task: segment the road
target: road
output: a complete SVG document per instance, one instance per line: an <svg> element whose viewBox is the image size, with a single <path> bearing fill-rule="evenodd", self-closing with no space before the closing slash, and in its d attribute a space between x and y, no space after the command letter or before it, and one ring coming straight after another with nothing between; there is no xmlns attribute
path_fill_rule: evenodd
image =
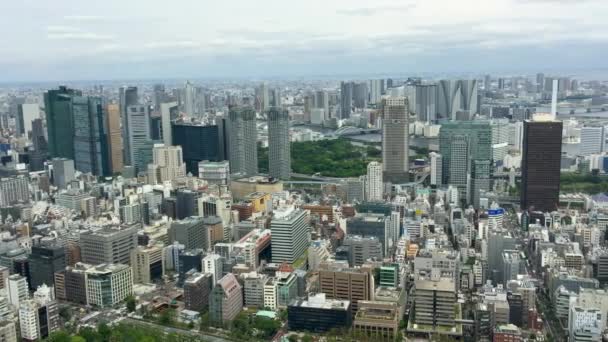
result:
<svg viewBox="0 0 608 342"><path fill-rule="evenodd" d="M204 339L204 341L215 342L234 342L231 340L216 336L194 331L175 328L160 325L149 322L139 320L130 318L127 318L123 321L126 321L132 324L137 325L150 327L156 329L162 329L165 333L169 334L174 333L196 337Z"/></svg>

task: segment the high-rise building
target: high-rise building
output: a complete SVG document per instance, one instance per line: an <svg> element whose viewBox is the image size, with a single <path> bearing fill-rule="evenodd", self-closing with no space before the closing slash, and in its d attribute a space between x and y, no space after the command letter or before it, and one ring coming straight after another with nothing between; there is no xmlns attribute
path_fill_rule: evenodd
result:
<svg viewBox="0 0 608 342"><path fill-rule="evenodd" d="M364 83L354 83L353 88L353 103L356 108L362 109L367 107L368 97L368 87L367 83L363 82Z"/></svg>
<svg viewBox="0 0 608 342"><path fill-rule="evenodd" d="M568 342L589 341L600 341L602 332L601 328L602 324L602 317L604 313L598 308L586 308L574 305L570 307L568 318L568 329L569 335Z"/></svg>
<svg viewBox="0 0 608 342"><path fill-rule="evenodd" d="M319 109L323 109L325 117L329 115L329 94L324 90L320 90L315 93L315 108Z"/></svg>
<svg viewBox="0 0 608 342"><path fill-rule="evenodd" d="M194 85L189 81L187 81L184 87L184 111L188 117L194 117L195 115L195 105L196 99L195 101L196 96L195 89Z"/></svg>
<svg viewBox="0 0 608 342"><path fill-rule="evenodd" d="M177 102L170 102L166 103L160 103L161 125L161 132L164 144L168 146L173 144L172 122L177 116L179 111L179 107Z"/></svg>
<svg viewBox="0 0 608 342"><path fill-rule="evenodd" d="M19 311L19 322L22 341L36 341L45 339L51 334L59 329L59 310L56 302L52 300L45 301L31 300L27 300L20 304Z"/></svg>
<svg viewBox="0 0 608 342"><path fill-rule="evenodd" d="M86 173L90 173L97 176L107 176L111 174L110 169L110 158L108 136L106 128L107 116L105 109L105 105L100 97L90 97L74 96L72 99L72 107L74 123L73 126L74 130L73 134L74 144L74 162L76 170Z"/></svg>
<svg viewBox="0 0 608 342"><path fill-rule="evenodd" d="M136 224L131 226L115 227L104 228L99 230L82 233L80 235L81 256L84 263L95 265L104 264L129 264L131 251L137 247L137 233L139 225Z"/></svg>
<svg viewBox="0 0 608 342"><path fill-rule="evenodd" d="M30 194L29 190L28 179L24 176L18 176L16 177L8 178L4 178L0 179L0 206L5 207L18 203L29 203L30 199Z"/></svg>
<svg viewBox="0 0 608 342"><path fill-rule="evenodd" d="M153 150L153 163L148 165L148 181L152 184L156 184L174 180L186 176L186 167L183 161L181 146L166 146L162 144L155 144Z"/></svg>
<svg viewBox="0 0 608 342"><path fill-rule="evenodd" d="M48 286L54 286L54 273L65 269L66 265L65 250L63 246L55 244L47 244L45 245L33 246L29 257L30 277L30 288L35 289L44 284Z"/></svg>
<svg viewBox="0 0 608 342"><path fill-rule="evenodd" d="M6 292L9 303L15 308L19 308L21 302L25 301L29 298L28 283L25 277L18 274L13 274L8 277L6 284Z"/></svg>
<svg viewBox="0 0 608 342"><path fill-rule="evenodd" d="M163 243L146 246L139 246L131 251L130 260L131 258L131 265L133 273L133 283L148 284L161 279L164 275L165 271L165 259L163 253Z"/></svg>
<svg viewBox="0 0 608 342"><path fill-rule="evenodd" d="M108 148L110 167L111 173L115 173L122 172L124 160L123 151L123 145L121 128L120 107L116 104L108 104L106 108L107 116L106 125Z"/></svg>
<svg viewBox="0 0 608 342"><path fill-rule="evenodd" d="M379 79L371 79L373 80L369 80L368 84L369 94L369 103L373 105L378 104L380 103L382 94L382 90L383 80Z"/></svg>
<svg viewBox="0 0 608 342"><path fill-rule="evenodd" d="M100 307L111 307L123 301L133 293L133 279L132 270L130 266L122 264L113 264L109 263L91 267L86 270L86 287L87 291L88 305Z"/></svg>
<svg viewBox="0 0 608 342"><path fill-rule="evenodd" d="M442 184L443 172L442 155L432 151L429 155L430 161L430 185L440 186Z"/></svg>
<svg viewBox="0 0 608 342"><path fill-rule="evenodd" d="M415 315L412 323L416 325L426 327L422 329L432 332L441 333L446 327L449 332L454 327L460 325L454 321L460 317L456 317L457 311L455 307L459 305L456 300L456 291L454 281L447 278L441 278L438 280L415 280L415 292L413 300L413 310ZM415 326L413 330L417 329Z"/></svg>
<svg viewBox="0 0 608 342"><path fill-rule="evenodd" d="M227 161L214 162L210 161L201 161L198 165L198 177L206 181L210 184L223 185L228 185L230 177L230 171L229 162Z"/></svg>
<svg viewBox="0 0 608 342"><path fill-rule="evenodd" d="M269 93L268 85L266 83L262 83L256 90L256 97L257 101L259 104L259 108L260 112L265 112L270 108Z"/></svg>
<svg viewBox="0 0 608 342"><path fill-rule="evenodd" d="M212 279L212 274L195 272L186 279L183 286L184 292L184 302L186 310L191 310L199 312L209 307L209 298L214 285Z"/></svg>
<svg viewBox="0 0 608 342"><path fill-rule="evenodd" d="M415 110L416 116L418 121L427 122L435 122L437 118L436 104L437 88L436 84L416 84L415 87Z"/></svg>
<svg viewBox="0 0 608 342"><path fill-rule="evenodd" d="M544 87L545 77L543 73L537 73L536 77L536 81L537 91L540 92L544 89Z"/></svg>
<svg viewBox="0 0 608 342"><path fill-rule="evenodd" d="M222 277L223 261L221 256L217 254L209 254L202 259L202 265L204 274L205 273L211 274L212 278L212 284L216 284Z"/></svg>
<svg viewBox="0 0 608 342"><path fill-rule="evenodd" d="M309 228L307 221L307 215L306 211L292 207L282 210L275 210L273 218L270 223L272 252L272 261L276 263L286 262L292 264L296 262L299 258L303 256L307 249L310 241Z"/></svg>
<svg viewBox="0 0 608 342"><path fill-rule="evenodd" d="M383 179L382 164L377 162L370 162L367 167L367 173L365 182L366 188L366 195L365 197L367 201L374 202L382 201L383 199L384 188Z"/></svg>
<svg viewBox="0 0 608 342"><path fill-rule="evenodd" d="M73 267L69 266L65 268L65 270L55 273L55 292L58 300L63 300L83 305L87 305L86 280L86 270L93 266L83 263L76 263Z"/></svg>
<svg viewBox="0 0 608 342"><path fill-rule="evenodd" d="M360 266L369 260L382 260L383 256L383 252L382 243L375 237L363 237L349 234L345 239L342 246L347 249L349 258L349 264L351 267Z"/></svg>
<svg viewBox="0 0 608 342"><path fill-rule="evenodd" d="M345 268L334 268L330 267L319 271L319 292L325 294L328 299L334 299L347 300L351 302L351 312L354 316L359 308L358 301L372 300L374 283L372 275L367 271L360 268L355 269Z"/></svg>
<svg viewBox="0 0 608 342"><path fill-rule="evenodd" d="M130 153L129 161L131 166L135 168L136 173L145 171L152 158L151 155L147 155L146 149L151 149L152 145L150 133L150 121L148 109L146 106L142 105L127 106L128 128L127 127L128 140L127 138L128 144L125 144L125 151Z"/></svg>
<svg viewBox="0 0 608 342"><path fill-rule="evenodd" d="M560 177L561 150L562 142L562 122L554 121L532 121L528 120L524 122L524 134L522 158L521 206L522 210L552 211L557 209L559 199Z"/></svg>
<svg viewBox="0 0 608 342"><path fill-rule="evenodd" d="M32 121L40 118L40 106L36 103L26 103L18 105L18 117L16 118L17 128L17 134L21 135L28 136L32 129Z"/></svg>
<svg viewBox="0 0 608 342"><path fill-rule="evenodd" d="M30 171L38 171L43 170L44 166L43 163L48 157L48 145L47 140L45 135L45 131L42 119L36 119L32 121L32 130L31 139L33 144L34 150L30 155Z"/></svg>
<svg viewBox="0 0 608 342"><path fill-rule="evenodd" d="M74 160L70 159L62 158L53 158L51 162L53 170L53 184L61 189L66 188L71 181L75 179L75 173Z"/></svg>
<svg viewBox="0 0 608 342"><path fill-rule="evenodd" d="M173 221L168 231L169 240L170 244L176 241L184 245L186 250L201 248L205 248L206 244L206 233L204 229L204 222L202 217L191 217L177 221Z"/></svg>
<svg viewBox="0 0 608 342"><path fill-rule="evenodd" d="M605 146L606 136L605 127L603 126L591 127L593 126L586 126L581 128L580 133L580 150L579 155L585 156L595 154L600 154L605 151Z"/></svg>
<svg viewBox="0 0 608 342"><path fill-rule="evenodd" d="M122 120L122 133L123 149L124 165L133 165L133 161L131 159L132 155L131 150L131 142L129 138L130 117L128 114L128 107L137 105L139 101L138 96L138 92L137 87L121 87L119 90L119 99L120 113Z"/></svg>
<svg viewBox="0 0 608 342"><path fill-rule="evenodd" d="M242 173L248 175L256 175L258 171L257 140L256 113L251 107L241 108L235 107L230 109L229 116L228 132L229 140L229 154L230 168L232 173Z"/></svg>
<svg viewBox="0 0 608 342"><path fill-rule="evenodd" d="M177 146L181 146L183 153L183 158L187 172L196 175L198 171L198 163L204 160L218 162L228 159L226 151L227 145L227 134L223 120L216 120L216 124L210 125L183 123L176 123L172 124L172 145Z"/></svg>
<svg viewBox="0 0 608 342"><path fill-rule="evenodd" d="M51 157L60 157L74 159L73 123L72 102L72 96L82 96L82 92L62 86L55 90L49 90L44 95L46 119L48 134L48 139L49 153Z"/></svg>
<svg viewBox="0 0 608 342"><path fill-rule="evenodd" d="M492 147L492 134L490 122L481 120L473 121L456 121L443 123L439 134L440 150L443 161L443 178L442 183L457 186L459 193L464 195L467 203L472 203L478 207L480 190L490 190Z"/></svg>
<svg viewBox="0 0 608 342"><path fill-rule="evenodd" d="M274 107L269 109L267 113L268 121L268 144L269 148L268 152L269 162L269 176L279 179L286 180L290 178L291 170L291 157L290 148L289 125L289 115L287 110Z"/></svg>
<svg viewBox="0 0 608 342"><path fill-rule="evenodd" d="M350 118L351 113L353 105L353 94L354 82L341 82L340 99L340 106L341 112L340 119L346 119Z"/></svg>
<svg viewBox="0 0 608 342"><path fill-rule="evenodd" d="M477 112L477 103L478 99L477 92L477 80L441 80L437 85L436 107L437 113L437 119L445 119L452 120L456 119L456 113L460 111L468 111L470 117Z"/></svg>
<svg viewBox="0 0 608 342"><path fill-rule="evenodd" d="M403 97L390 97L382 99L383 127L382 147L383 169L384 173L383 177L385 182L398 183L403 183L409 181L409 115L407 108L407 99Z"/></svg>
<svg viewBox="0 0 608 342"><path fill-rule="evenodd" d="M209 318L212 324L220 326L235 319L238 314L243 308L243 300L242 287L236 278L232 273L229 273L222 278L221 278L212 290L209 303Z"/></svg>
<svg viewBox="0 0 608 342"><path fill-rule="evenodd" d="M484 90L489 91L491 87L491 75L487 74L484 77Z"/></svg>

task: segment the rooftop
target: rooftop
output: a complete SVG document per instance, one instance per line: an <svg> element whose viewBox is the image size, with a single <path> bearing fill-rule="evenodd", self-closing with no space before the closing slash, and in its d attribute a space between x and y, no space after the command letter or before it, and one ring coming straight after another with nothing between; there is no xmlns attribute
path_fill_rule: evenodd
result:
<svg viewBox="0 0 608 342"><path fill-rule="evenodd" d="M292 306L307 307L312 308L342 310L349 310L350 305L350 301L346 300L327 299L325 293L320 293L313 295L309 296L307 300L303 299L293 301L290 305Z"/></svg>

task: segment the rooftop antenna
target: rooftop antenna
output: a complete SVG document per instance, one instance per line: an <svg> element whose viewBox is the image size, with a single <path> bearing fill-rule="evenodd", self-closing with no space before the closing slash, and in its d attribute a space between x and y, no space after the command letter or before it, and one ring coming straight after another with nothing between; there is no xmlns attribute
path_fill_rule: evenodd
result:
<svg viewBox="0 0 608 342"><path fill-rule="evenodd" d="M551 115L553 120L557 119L556 118L557 108L557 96L558 80L554 79L552 83L552 94L551 111Z"/></svg>

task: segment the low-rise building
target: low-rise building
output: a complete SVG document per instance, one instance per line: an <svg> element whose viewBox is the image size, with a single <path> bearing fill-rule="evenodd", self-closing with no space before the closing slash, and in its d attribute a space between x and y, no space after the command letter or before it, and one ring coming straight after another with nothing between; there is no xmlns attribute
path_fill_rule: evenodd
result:
<svg viewBox="0 0 608 342"><path fill-rule="evenodd" d="M347 328L351 325L350 304L349 300L337 300L327 299L325 295L321 293L313 296L309 296L308 299L300 299L292 301L287 308L289 329L297 331L305 330L320 333L334 329Z"/></svg>

